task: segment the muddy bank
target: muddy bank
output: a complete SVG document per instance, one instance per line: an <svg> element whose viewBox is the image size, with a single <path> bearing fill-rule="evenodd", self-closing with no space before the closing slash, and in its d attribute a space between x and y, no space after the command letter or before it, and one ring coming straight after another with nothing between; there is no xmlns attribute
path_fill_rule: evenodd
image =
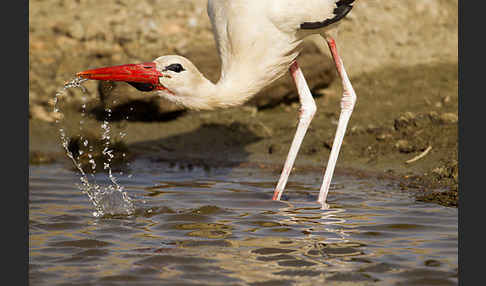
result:
<svg viewBox="0 0 486 286"><path fill-rule="evenodd" d="M337 166L337 172L355 172L400 178L403 189L417 190L419 199L457 206L458 185L457 130L458 83L457 78L457 1L426 1L383 3L359 1L346 21L342 23L338 44L358 97L357 105L351 119ZM66 1L47 0L29 2L30 55L29 135L32 164L66 160L59 142L58 126L54 122L50 103L56 91L78 71L98 66L148 61L163 54L181 54L193 60L211 80L218 80L219 64L205 9L206 1L118 1L107 3L92 1ZM125 84L108 85L90 81L86 82L88 95L73 90L63 99L66 116L62 124L71 136L100 136L100 121L106 118L105 108L112 108L113 130L122 130L128 135L120 140L133 156L150 156L156 160L186 160L193 163L244 164L273 168L278 172L284 161L297 124L298 102L290 77L284 77L243 107L209 112L190 112L169 104L152 95L142 94ZM326 50L309 42L299 60L316 100L318 110L297 158L295 171L323 168L328 158L339 114L340 85ZM89 115L81 129L79 125L81 106L84 102ZM440 194L433 190L446 190Z"/></svg>

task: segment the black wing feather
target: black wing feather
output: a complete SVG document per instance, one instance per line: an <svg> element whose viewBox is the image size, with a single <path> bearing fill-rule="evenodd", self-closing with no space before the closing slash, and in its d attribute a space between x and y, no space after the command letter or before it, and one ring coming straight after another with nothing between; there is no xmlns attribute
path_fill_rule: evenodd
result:
<svg viewBox="0 0 486 286"><path fill-rule="evenodd" d="M334 16L333 18L324 20L325 21L319 22L305 22L300 25L301 30L302 29L316 29L324 27L336 22L340 20L346 16L351 10L353 6L352 5L355 0L338 0L340 1L336 2L337 7L333 10Z"/></svg>

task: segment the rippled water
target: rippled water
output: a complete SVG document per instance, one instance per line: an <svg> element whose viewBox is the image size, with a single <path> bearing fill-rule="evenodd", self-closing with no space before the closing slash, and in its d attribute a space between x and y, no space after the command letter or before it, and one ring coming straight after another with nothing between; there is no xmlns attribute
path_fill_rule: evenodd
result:
<svg viewBox="0 0 486 286"><path fill-rule="evenodd" d="M284 196L287 201L275 202L271 200L278 173L257 169L235 168L208 169L195 166L176 166L139 159L131 164L132 178L120 177L119 182L134 201L136 211L130 216L93 218L93 204L75 185L79 180L79 175L63 165L30 166L29 221L29 277L30 285L321 285L325 281L333 285L456 285L458 280L458 240L457 209L431 204L416 202L411 194L401 191L393 182L335 176L328 201L332 209L322 210L314 201L318 193L321 177L320 173L292 174ZM99 174L96 182L110 184L105 174Z"/></svg>

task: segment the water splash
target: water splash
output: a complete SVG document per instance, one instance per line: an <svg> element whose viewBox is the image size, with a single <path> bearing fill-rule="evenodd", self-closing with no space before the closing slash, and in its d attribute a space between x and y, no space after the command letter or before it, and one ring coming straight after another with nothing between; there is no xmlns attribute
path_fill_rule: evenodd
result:
<svg viewBox="0 0 486 286"><path fill-rule="evenodd" d="M116 177L112 174L111 163L114 156L114 150L110 148L110 134L111 128L107 119L100 125L103 130L101 137L104 145L102 153L105 157L104 170L107 170L111 184L107 186L103 186L99 185L95 182L91 183L79 160L79 156L84 154L84 150L80 150L76 157L69 148L69 139L63 127L59 128L61 143L67 155L81 175L80 177L81 185L78 186L82 192L86 194L94 206L96 211L92 214L96 217L100 217L106 215L131 215L136 211L132 200L117 181ZM67 89L72 88L79 88L86 94L86 88L80 84L88 79L75 78L64 84L63 88L57 91L53 102L56 118L56 124L60 124L60 120L64 117L58 106L59 101L66 93ZM93 147L87 138L80 136L80 141L83 146L88 148L88 161L91 167L91 175L94 180L97 165L93 156ZM80 132L82 128L86 114L86 98L83 97L82 111L80 125ZM111 110L107 109L108 117L111 117Z"/></svg>

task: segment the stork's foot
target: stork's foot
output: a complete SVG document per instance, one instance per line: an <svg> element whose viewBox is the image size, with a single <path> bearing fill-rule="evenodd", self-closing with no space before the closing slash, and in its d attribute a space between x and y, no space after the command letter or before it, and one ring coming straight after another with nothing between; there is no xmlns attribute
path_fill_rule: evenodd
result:
<svg viewBox="0 0 486 286"><path fill-rule="evenodd" d="M324 202L319 203L321 204L321 210L326 210L330 209L330 205Z"/></svg>
<svg viewBox="0 0 486 286"><path fill-rule="evenodd" d="M272 200L279 200L279 194L284 191L282 190L275 189L274 194Z"/></svg>

